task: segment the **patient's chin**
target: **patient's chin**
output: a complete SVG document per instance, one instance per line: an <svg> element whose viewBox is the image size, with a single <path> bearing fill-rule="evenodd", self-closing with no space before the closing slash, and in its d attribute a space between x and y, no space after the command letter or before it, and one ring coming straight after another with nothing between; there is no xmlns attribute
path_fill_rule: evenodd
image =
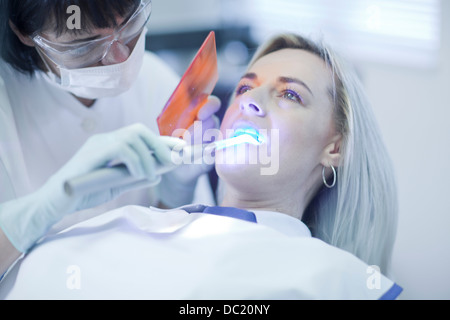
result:
<svg viewBox="0 0 450 320"><path fill-rule="evenodd" d="M245 165L241 165L233 164L235 165L216 164L216 171L221 180L227 185L237 190L243 190L247 191L252 190L254 191L267 184L262 181L265 178L259 175L259 169L254 166Z"/></svg>
<svg viewBox="0 0 450 320"><path fill-rule="evenodd" d="M271 155L259 146L245 144L234 147L216 151L216 155L215 160L216 170L219 175L228 176L234 179L242 179L254 184L257 181L266 181L270 180L270 177L277 175L280 167L278 153Z"/></svg>
<svg viewBox="0 0 450 320"><path fill-rule="evenodd" d="M239 177L246 178L255 178L255 177L260 175L260 166L258 165L252 164L254 165L246 164L239 164L233 163L235 164L225 163L217 163L216 161L216 170L219 175L227 175L234 176L238 175Z"/></svg>
<svg viewBox="0 0 450 320"><path fill-rule="evenodd" d="M248 144L235 145L237 146L229 147L224 149L216 150L215 162L220 164L235 165L252 165L260 163L259 154L259 149L257 146Z"/></svg>
<svg viewBox="0 0 450 320"><path fill-rule="evenodd" d="M243 145L233 147L216 151L215 161L216 169L217 170L227 174L236 174L243 175L254 174L254 171L259 171L260 162L258 158L258 154L257 150L255 146Z"/></svg>
<svg viewBox="0 0 450 320"><path fill-rule="evenodd" d="M261 174L261 165L259 164L242 163L230 162L216 162L215 166L218 176L225 182L234 186L238 188L242 187L247 188L252 188L256 189L265 184L264 181L269 181L267 180L271 178L269 176L265 176Z"/></svg>

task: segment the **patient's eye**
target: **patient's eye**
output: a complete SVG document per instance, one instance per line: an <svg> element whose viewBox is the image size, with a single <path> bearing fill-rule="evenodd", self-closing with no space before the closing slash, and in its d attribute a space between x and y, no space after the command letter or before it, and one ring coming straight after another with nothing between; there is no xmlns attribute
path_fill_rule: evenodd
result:
<svg viewBox="0 0 450 320"><path fill-rule="evenodd" d="M246 84L241 84L243 85L239 85L236 90L236 95L238 96L243 94L251 90L252 89L251 86L250 86Z"/></svg>
<svg viewBox="0 0 450 320"><path fill-rule="evenodd" d="M285 99L290 100L297 103L303 104L303 100L301 96L295 91L291 89L287 89L283 91L280 96Z"/></svg>

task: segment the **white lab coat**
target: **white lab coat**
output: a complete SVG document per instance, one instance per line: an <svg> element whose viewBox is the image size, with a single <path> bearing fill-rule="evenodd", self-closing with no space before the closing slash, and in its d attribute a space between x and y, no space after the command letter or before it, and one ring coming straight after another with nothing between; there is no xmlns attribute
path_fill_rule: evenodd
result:
<svg viewBox="0 0 450 320"><path fill-rule="evenodd" d="M179 81L179 76L153 53L146 52L142 69L131 89L117 97L100 99L90 108L86 108L70 94L51 85L42 78L43 74L39 71L34 78L18 73L0 59L0 203L31 193L43 185L45 181L69 160L91 135L99 133L109 132L137 122L143 123L156 133L158 132L156 119ZM81 212L76 215L71 215L55 228L59 229L100 213L129 204L142 205L155 205L158 201L157 187L155 188L130 192L113 201L99 207Z"/></svg>
<svg viewBox="0 0 450 320"><path fill-rule="evenodd" d="M400 293L392 281L380 274L374 274L368 266L354 256L312 237L307 227L299 220L281 213L254 211L258 224L233 218L201 213L188 213L182 209L168 211L135 206L127 206L83 222L56 235L47 237L16 265L0 285L0 299L227 299L378 299L388 292L392 292L391 299Z"/></svg>

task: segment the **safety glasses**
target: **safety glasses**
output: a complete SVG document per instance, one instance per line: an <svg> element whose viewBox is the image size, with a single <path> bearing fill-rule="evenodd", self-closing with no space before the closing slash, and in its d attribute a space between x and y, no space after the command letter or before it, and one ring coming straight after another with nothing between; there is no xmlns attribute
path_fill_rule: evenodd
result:
<svg viewBox="0 0 450 320"><path fill-rule="evenodd" d="M73 44L66 44L49 41L38 34L32 35L32 40L41 50L45 55L57 65L67 69L75 69L82 68L94 65L103 59L108 53L112 46L116 41L126 45L136 38L142 31L147 24L151 14L151 0L142 0L139 6L126 22L117 28L113 34L98 39L80 42Z"/></svg>

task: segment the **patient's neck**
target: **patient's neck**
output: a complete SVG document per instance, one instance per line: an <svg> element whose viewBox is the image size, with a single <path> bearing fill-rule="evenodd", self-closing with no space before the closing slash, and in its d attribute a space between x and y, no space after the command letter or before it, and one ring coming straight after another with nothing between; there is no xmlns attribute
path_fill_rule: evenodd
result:
<svg viewBox="0 0 450 320"><path fill-rule="evenodd" d="M241 208L242 209L247 209L279 212L301 219L304 211L306 207L302 199L298 195L286 194L268 195L247 193L237 192L232 189L227 189L222 202L221 206Z"/></svg>

